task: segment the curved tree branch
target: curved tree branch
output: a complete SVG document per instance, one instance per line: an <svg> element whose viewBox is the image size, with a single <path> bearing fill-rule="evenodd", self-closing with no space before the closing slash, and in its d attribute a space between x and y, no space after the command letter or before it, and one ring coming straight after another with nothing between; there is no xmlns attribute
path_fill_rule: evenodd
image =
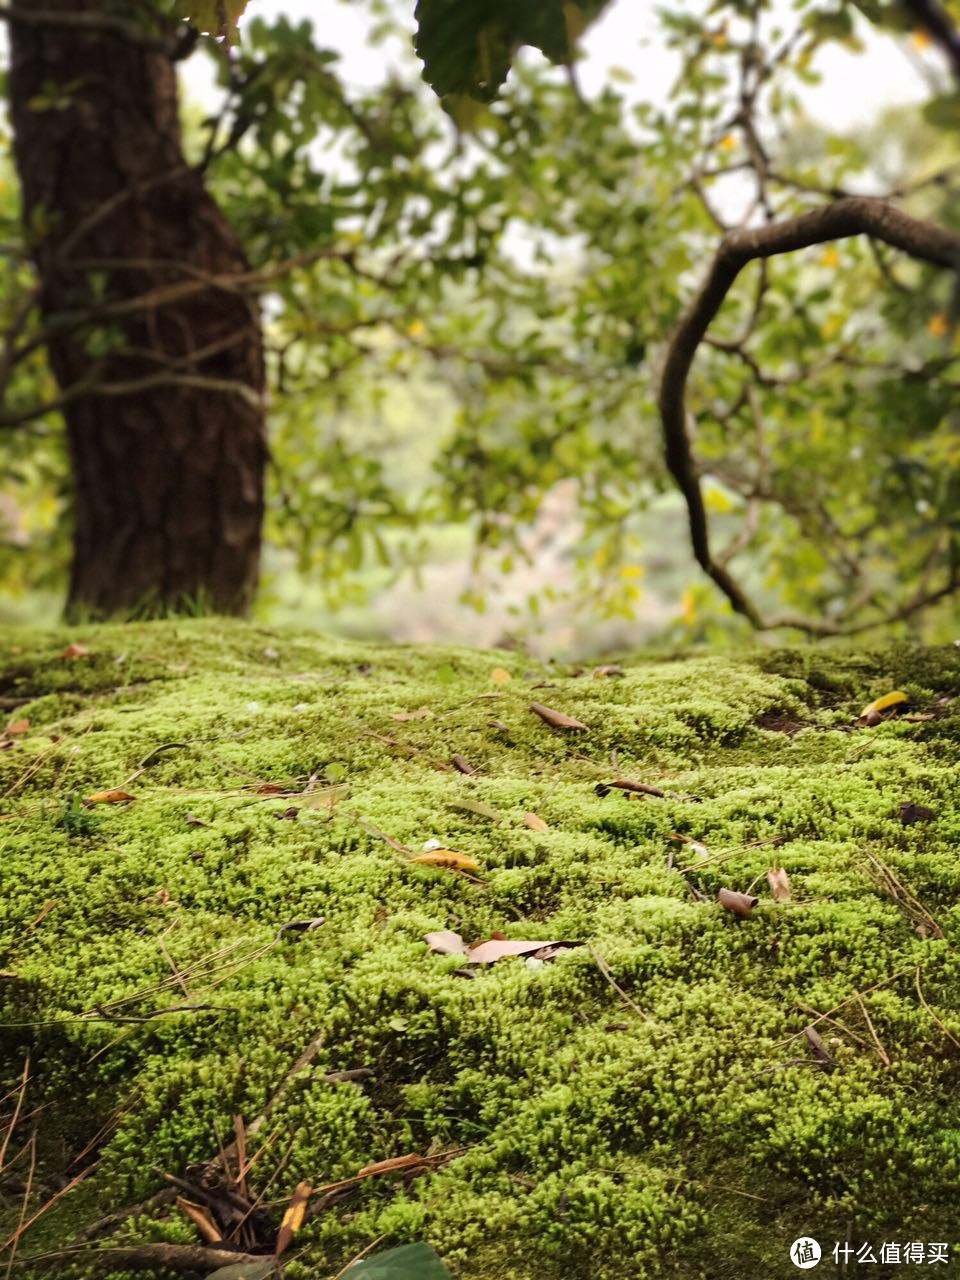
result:
<svg viewBox="0 0 960 1280"><path fill-rule="evenodd" d="M738 582L711 553L706 511L687 426L686 385L696 352L741 270L753 259L765 259L832 240L865 234L923 261L960 271L960 233L912 217L882 200L869 197L846 197L792 218L754 228L731 231L722 240L705 283L681 319L667 350L658 398L668 469L678 484L687 505L692 546L696 560L738 611L760 630L787 625L800 627L812 634L837 634L844 629L831 622L788 618L766 620ZM921 601L895 611L890 618L902 618L949 593L959 585L952 576L947 586Z"/></svg>

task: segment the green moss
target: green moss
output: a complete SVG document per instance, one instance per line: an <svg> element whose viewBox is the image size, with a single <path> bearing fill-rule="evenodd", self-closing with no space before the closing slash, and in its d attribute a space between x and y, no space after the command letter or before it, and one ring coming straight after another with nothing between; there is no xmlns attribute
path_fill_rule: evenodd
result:
<svg viewBox="0 0 960 1280"><path fill-rule="evenodd" d="M3 966L19 976L0 983L3 1091L14 1087L30 1051L42 1185L48 1193L103 1124L91 1176L28 1233L21 1253L59 1246L87 1221L155 1193L161 1177L214 1154L234 1115L257 1116L307 1042L322 1032L322 1052L271 1113L261 1171L285 1161L270 1196L282 1201L299 1179L327 1183L389 1156L462 1146L459 1158L408 1185L374 1178L306 1224L289 1275L330 1277L371 1240L431 1239L461 1280L641 1280L644 1276L789 1276L788 1244L804 1231L833 1240L960 1240L960 1091L960 1006L960 807L956 799L960 715L936 699L960 691L957 650L803 650L626 662L623 679L593 679L500 653L362 646L231 623L199 621L0 636L0 697L23 699L31 733L0 756ZM428 955L422 933L445 927L475 940L492 932L586 942L539 969L511 959L461 979L456 958ZM937 719L850 731L862 704L896 686ZM429 838L478 858L482 882L411 863L375 831L416 850ZM190 1000L215 1007L123 1023L77 1016L128 998L118 1013L140 1016L185 1001L164 951L186 972ZM180 1215L165 1210L118 1227L117 1240L193 1239ZM321 802L328 783L347 784L332 807L303 805L297 822L275 816L299 800L262 793L268 781L303 790L310 778ZM837 1068L820 1071L797 1032L859 991L868 992L820 1027ZM760 893L761 905L742 922L711 900L721 886ZM587 723L588 733L558 733L527 710L532 697ZM594 791L616 775L659 785L663 799ZM774 904L764 877L774 858L789 872L794 902ZM76 799L113 786L135 794L132 804L84 809ZM325 1083L323 1073L363 1066L374 1074L360 1083ZM933 808L936 821L901 824L904 800ZM701 869L675 832L707 845L712 856ZM285 923L320 916L322 929L276 934ZM457 752L479 771L470 777L442 767ZM68 639L88 646L88 658L61 658ZM706 901L694 899L677 867L687 867ZM531 809L550 825L543 833L523 825ZM490 683L493 666L511 669L508 685ZM465 801L495 810L499 821L462 807ZM598 954L630 1002L606 980ZM425 707L429 719L393 718ZM924 910L946 936L921 925Z"/></svg>

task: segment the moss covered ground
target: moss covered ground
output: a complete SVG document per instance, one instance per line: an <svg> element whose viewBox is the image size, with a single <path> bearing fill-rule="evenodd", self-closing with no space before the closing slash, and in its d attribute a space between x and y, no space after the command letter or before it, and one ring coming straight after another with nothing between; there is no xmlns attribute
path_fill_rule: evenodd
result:
<svg viewBox="0 0 960 1280"><path fill-rule="evenodd" d="M28 1081L0 1183L3 1236L16 1228L36 1133L31 1215L79 1173L87 1175L23 1234L13 1275L104 1275L95 1261L29 1261L66 1246L91 1221L150 1199L174 1175L214 1156L237 1116L258 1117L306 1046L321 1042L313 1063L288 1084L250 1145L265 1148L250 1178L277 1218L298 1181L326 1185L393 1156L449 1153L419 1178L371 1177L320 1203L291 1248L286 1276L327 1280L372 1242L431 1241L458 1280L641 1280L648 1276L788 1277L790 1242L805 1233L833 1242L960 1242L960 805L958 801L960 650L779 650L624 660L622 677L539 665L515 653L365 646L218 620L0 635L2 714L30 724L0 756L0 873L2 1089L1 1141L29 1055ZM463 978L464 958L429 953L423 934L445 928L472 942L492 934L582 942L542 965L507 958ZM121 1219L97 1243L197 1242L194 1225L166 1204ZM853 728L863 703L897 688L920 718ZM481 864L473 876L409 861L431 838ZM587 730L555 729L528 710L532 698L585 723ZM715 901L723 886L760 897L748 919ZM664 797L596 792L617 777L658 786ZM776 864L788 873L792 900L775 902L765 873ZM136 798L87 808L80 799L119 786ZM873 1276L941 1273L928 1265L872 1268ZM904 822L901 804L921 805L934 816ZM802 1033L820 1015L821 1056ZM456 753L478 772L467 776L450 765ZM281 930L323 916L319 928ZM61 657L70 641L89 652Z"/></svg>

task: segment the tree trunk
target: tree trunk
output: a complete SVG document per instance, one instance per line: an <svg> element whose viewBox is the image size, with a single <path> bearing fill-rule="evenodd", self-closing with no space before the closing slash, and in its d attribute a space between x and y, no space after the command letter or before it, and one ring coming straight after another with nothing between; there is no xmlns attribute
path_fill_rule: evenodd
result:
<svg viewBox="0 0 960 1280"><path fill-rule="evenodd" d="M11 22L10 98L26 223L39 279L50 361L62 392L72 470L74 543L67 611L72 616L144 615L196 609L243 614L254 596L258 571L266 448L261 327L256 300L230 287L229 278L249 270L243 251L196 171L186 165L181 145L175 69L167 54L112 29L29 21L34 0L16 0L25 20ZM98 15L106 8L95 0L44 0L42 12ZM97 325L79 320L90 308L101 309Z"/></svg>

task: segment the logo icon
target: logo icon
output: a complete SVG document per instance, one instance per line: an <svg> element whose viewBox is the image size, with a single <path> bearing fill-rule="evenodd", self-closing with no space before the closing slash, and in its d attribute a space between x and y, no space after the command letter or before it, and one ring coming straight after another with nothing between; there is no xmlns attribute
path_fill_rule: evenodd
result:
<svg viewBox="0 0 960 1280"><path fill-rule="evenodd" d="M818 1265L821 1257L821 1249L817 1241L810 1237L800 1237L792 1243L790 1250L790 1259L798 1269L810 1269Z"/></svg>

